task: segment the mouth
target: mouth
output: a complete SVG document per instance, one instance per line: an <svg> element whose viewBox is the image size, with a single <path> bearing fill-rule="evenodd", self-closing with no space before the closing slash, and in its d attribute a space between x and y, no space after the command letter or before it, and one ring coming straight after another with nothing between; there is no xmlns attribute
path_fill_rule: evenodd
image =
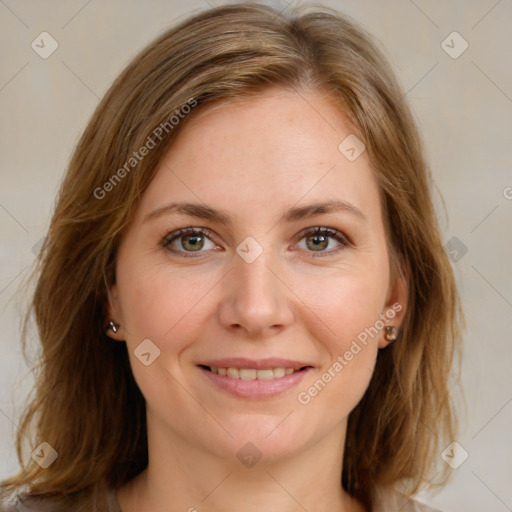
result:
<svg viewBox="0 0 512 512"><path fill-rule="evenodd" d="M219 360L205 361L196 366L215 389L235 397L249 399L262 399L274 397L297 386L308 373L313 370L313 366L306 363L277 358L272 358L261 360L252 360L244 358L231 358Z"/></svg>
<svg viewBox="0 0 512 512"><path fill-rule="evenodd" d="M276 379L299 372L300 372L312 367L307 365L299 368L287 367L280 367L260 369L256 368L247 368L225 367L202 365L198 365L202 368L215 374L233 379L249 380L269 380Z"/></svg>

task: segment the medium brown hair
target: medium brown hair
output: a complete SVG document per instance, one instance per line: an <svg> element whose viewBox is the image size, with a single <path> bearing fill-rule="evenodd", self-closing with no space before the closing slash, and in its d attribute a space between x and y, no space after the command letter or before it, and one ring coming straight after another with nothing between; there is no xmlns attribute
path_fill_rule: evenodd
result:
<svg viewBox="0 0 512 512"><path fill-rule="evenodd" d="M195 16L163 34L139 54L117 78L97 108L77 146L64 179L38 267L38 279L31 306L42 347L33 398L20 424L21 432L33 432L31 449L46 440L60 455L47 470L24 458L24 434L18 434L17 451L23 471L3 484L8 491L27 485L32 494L69 494L99 486L120 487L147 466L145 403L132 375L125 344L114 342L105 335L107 290L114 282L118 242L160 161L179 132L202 106L254 97L268 87L281 87L302 93L320 91L329 94L334 105L341 105L357 137L363 140L379 187L393 262L408 278L408 304L400 340L379 354L370 387L349 418L343 466L343 487L369 507L376 486L390 486L407 479L410 494L416 491L440 456L441 442L454 440L455 423L448 385L454 351L460 339L463 319L452 268L446 256L431 198L432 183L418 131L402 91L387 62L368 33L347 17L325 8L285 13L258 4L242 3L211 9ZM165 123L164 137L132 168L126 164ZM169 120L193 101L198 106L171 128Z"/></svg>

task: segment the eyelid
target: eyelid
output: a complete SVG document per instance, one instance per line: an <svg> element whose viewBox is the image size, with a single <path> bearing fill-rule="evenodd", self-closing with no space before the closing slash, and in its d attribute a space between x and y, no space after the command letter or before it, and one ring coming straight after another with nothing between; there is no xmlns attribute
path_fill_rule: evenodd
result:
<svg viewBox="0 0 512 512"><path fill-rule="evenodd" d="M302 251L309 253L313 257L326 257L337 253L347 248L354 247L352 240L345 233L333 228L321 226L317 226L304 229L296 235L294 245L301 241L304 237L315 235L322 235L337 240L340 245L339 248L328 251ZM208 251L198 251L196 256L193 251L184 251L168 248L172 241L187 234L194 234L203 235L209 239L212 243L216 243L215 241L216 235L206 227L196 227L190 226L173 231L164 236L160 243L163 248L175 254L180 254L184 257L201 257L201 254Z"/></svg>
<svg viewBox="0 0 512 512"><path fill-rule="evenodd" d="M334 238L347 246L355 246L349 236L342 232L334 228L319 226L315 227L307 228L297 235L298 240L302 239L305 236L318 235L322 235Z"/></svg>
<svg viewBox="0 0 512 512"><path fill-rule="evenodd" d="M203 227L188 226L183 228L173 231L164 236L160 243L165 248L175 239L188 234L194 234L203 235L209 239L213 242L216 237L216 235L211 231L207 228ZM185 251L176 251L179 252L187 252Z"/></svg>
<svg viewBox="0 0 512 512"><path fill-rule="evenodd" d="M306 252L312 257L315 258L329 257L335 255L344 250L355 247L355 246L351 239L345 233L333 228L321 226L307 228L296 235L296 244L306 237L316 235L322 235L336 240L340 245L339 247L326 251L301 251Z"/></svg>

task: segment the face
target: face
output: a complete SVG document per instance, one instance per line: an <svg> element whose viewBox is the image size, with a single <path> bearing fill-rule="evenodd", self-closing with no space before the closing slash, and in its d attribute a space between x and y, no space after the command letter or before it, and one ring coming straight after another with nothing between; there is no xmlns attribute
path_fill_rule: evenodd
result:
<svg viewBox="0 0 512 512"><path fill-rule="evenodd" d="M344 436L347 416L364 394L372 374L379 348L387 346L383 325L400 325L405 309L404 283L390 280L390 264L378 190L365 152L352 162L337 147L352 132L343 114L320 94L301 95L283 90L272 90L241 104L225 104L196 113L163 159L120 243L117 260L116 283L110 291L110 315L121 327L113 337L126 343L135 378L146 400L149 436L185 445L217 458L235 460L237 452L250 441L267 460L276 460L326 442L339 446Z"/></svg>

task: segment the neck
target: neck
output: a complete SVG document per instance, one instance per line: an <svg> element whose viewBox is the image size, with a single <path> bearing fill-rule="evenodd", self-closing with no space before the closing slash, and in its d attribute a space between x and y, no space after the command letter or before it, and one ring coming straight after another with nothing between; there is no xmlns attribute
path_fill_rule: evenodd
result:
<svg viewBox="0 0 512 512"><path fill-rule="evenodd" d="M264 510L275 510L281 512L304 512L304 510L350 512L362 512L363 508L342 489L341 484L345 426L335 430L315 444L291 455L274 459L261 452L261 458L254 463L260 453L254 448L247 447L246 464L242 463L238 458L221 457L196 446L188 445L186 440L179 436L169 439L169 433L158 429L148 432L149 463L147 469L117 492L118 500L123 512L158 512L181 511L238 512L242 506L245 512L260 512Z"/></svg>

